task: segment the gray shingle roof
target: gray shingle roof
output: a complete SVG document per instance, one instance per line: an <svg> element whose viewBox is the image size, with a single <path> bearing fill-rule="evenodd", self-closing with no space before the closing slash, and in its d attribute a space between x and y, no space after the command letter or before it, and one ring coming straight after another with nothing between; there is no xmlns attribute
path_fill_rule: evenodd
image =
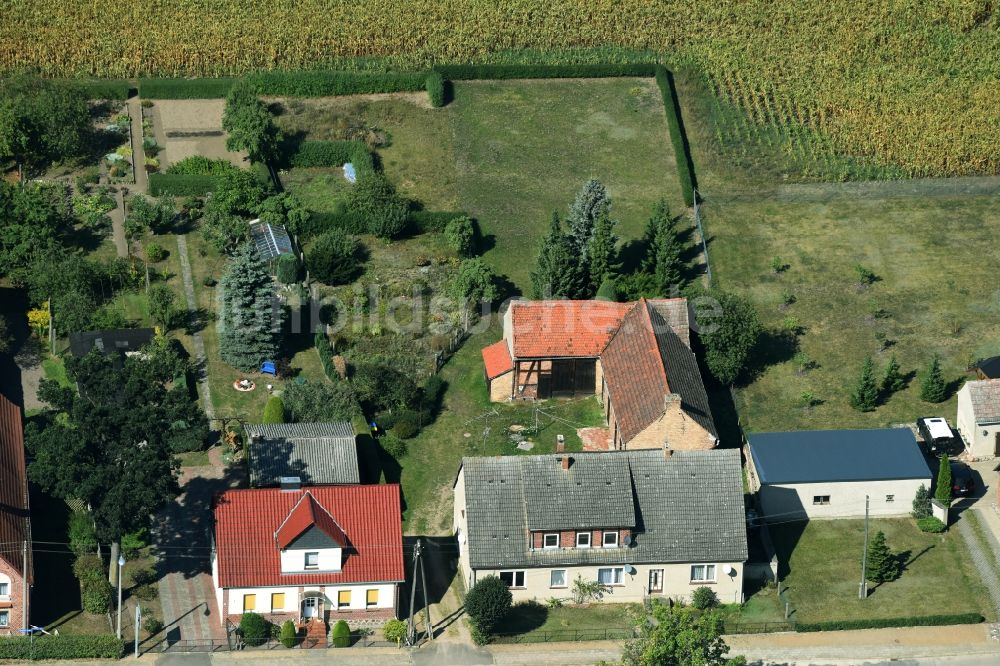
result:
<svg viewBox="0 0 1000 666"><path fill-rule="evenodd" d="M689 416L714 436L718 437L711 412L708 397L694 353L678 335L674 326L661 315L660 309L654 306L651 310L651 320L669 386L673 392L680 395L682 407ZM686 304L683 313L687 313Z"/></svg>
<svg viewBox="0 0 1000 666"><path fill-rule="evenodd" d="M989 380L971 381L967 383L974 417L977 424L991 424L1000 421L1000 380Z"/></svg>
<svg viewBox="0 0 1000 666"><path fill-rule="evenodd" d="M627 458L620 456L610 456L599 460L589 456L575 460L568 470L563 470L560 465L553 465L549 456L529 456L521 460L521 473L533 480L523 488L528 530L551 530L617 527L635 527L635 510L631 489ZM595 491L602 500L595 504Z"/></svg>
<svg viewBox="0 0 1000 666"><path fill-rule="evenodd" d="M470 562L474 569L616 563L741 562L747 558L747 547L740 458L738 449L699 451L677 451L668 459L660 449L571 454L576 471L598 481L589 485L574 487L575 494L571 499L547 483L553 471L562 473L558 455L463 459ZM573 517L590 522L580 527L634 527L632 547L612 548L533 550L529 548L530 515L542 514L550 509L559 521ZM627 519L617 497L631 493L633 510L627 525L597 525L590 514L605 513L609 498L615 498L619 520ZM627 469L625 478L616 472L602 475L590 469L605 467ZM609 487L604 481L614 479Z"/></svg>
<svg viewBox="0 0 1000 666"><path fill-rule="evenodd" d="M335 423L253 424L246 425L246 432L250 440L248 455L251 486L258 487L277 485L281 476L298 476L306 485L355 484L360 482L356 443L353 429L348 421Z"/></svg>
<svg viewBox="0 0 1000 666"><path fill-rule="evenodd" d="M910 428L886 428L880 429L804 431L748 434L747 439L761 484L836 482L914 479L930 479L931 473Z"/></svg>

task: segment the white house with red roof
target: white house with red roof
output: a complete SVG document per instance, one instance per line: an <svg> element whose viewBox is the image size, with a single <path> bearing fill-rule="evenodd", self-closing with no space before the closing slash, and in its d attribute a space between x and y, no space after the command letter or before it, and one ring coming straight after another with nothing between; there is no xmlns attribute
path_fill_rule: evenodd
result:
<svg viewBox="0 0 1000 666"><path fill-rule="evenodd" d="M211 568L221 617L237 623L244 612L257 612L277 624L289 619L308 627L308 633L325 635L326 623L344 619L350 623L396 618L399 588L404 581L400 494L398 484L379 485L353 485L231 490L216 495L214 506L214 536Z"/></svg>
<svg viewBox="0 0 1000 666"><path fill-rule="evenodd" d="M560 300L511 302L503 318L503 339L482 350L486 381L492 401L531 400L592 395L600 397L609 426L611 446L615 449L635 448L708 449L717 446L718 438L698 364L691 349L688 305L685 298L639 300L632 303Z"/></svg>
<svg viewBox="0 0 1000 666"><path fill-rule="evenodd" d="M26 470L21 408L0 393L0 636L17 635L30 624L29 609L34 575L32 557L28 486Z"/></svg>

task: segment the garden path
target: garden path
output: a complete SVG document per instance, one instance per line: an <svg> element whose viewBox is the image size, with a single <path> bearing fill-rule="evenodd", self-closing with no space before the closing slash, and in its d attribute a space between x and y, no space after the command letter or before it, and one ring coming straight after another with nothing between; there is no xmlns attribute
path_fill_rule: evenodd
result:
<svg viewBox="0 0 1000 666"><path fill-rule="evenodd" d="M214 419L215 415L206 368L207 360L203 336L200 331L195 331L192 335L197 365L196 369L199 395L201 399L203 408L210 420ZM192 273L187 248L185 235L177 235L178 253L181 266L182 278L187 309L191 316L197 316L198 308L193 283Z"/></svg>
<svg viewBox="0 0 1000 666"><path fill-rule="evenodd" d="M135 184L131 189L136 192L148 193L148 178L145 168L145 157L143 146L142 107L138 96L127 99L127 106L131 122L132 144Z"/></svg>
<svg viewBox="0 0 1000 666"><path fill-rule="evenodd" d="M119 258L127 258L129 254L127 238L125 233L124 224L125 215L124 202L124 187L119 189L115 196L116 200L116 208L108 213L112 223L112 229L113 241L116 248L116 253Z"/></svg>

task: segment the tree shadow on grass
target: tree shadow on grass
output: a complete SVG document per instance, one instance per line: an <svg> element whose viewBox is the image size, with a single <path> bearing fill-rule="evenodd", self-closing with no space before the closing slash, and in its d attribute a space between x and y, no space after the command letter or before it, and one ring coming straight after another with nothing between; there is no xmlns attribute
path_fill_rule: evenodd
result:
<svg viewBox="0 0 1000 666"><path fill-rule="evenodd" d="M49 495L33 484L29 484L31 510L37 518L32 523L32 539L35 543L54 542L34 547L32 555L33 565L36 575L32 592L33 599L45 601L33 604L31 611L31 622L49 630L70 620L81 612L80 586L72 571L74 557L66 545L52 545L66 542L68 538L69 507L65 502Z"/></svg>
<svg viewBox="0 0 1000 666"><path fill-rule="evenodd" d="M798 336L792 331L776 329L763 331L749 356L747 364L737 380L736 385L740 387L745 387L752 383L771 366L791 360L799 350Z"/></svg>
<svg viewBox="0 0 1000 666"><path fill-rule="evenodd" d="M195 310L186 310L182 319L182 326L187 335L193 335L205 329L212 316L210 312L204 308L199 308Z"/></svg>
<svg viewBox="0 0 1000 666"><path fill-rule="evenodd" d="M549 608L536 601L524 601L513 605L497 628L498 633L524 634L540 628L546 623L549 613Z"/></svg>

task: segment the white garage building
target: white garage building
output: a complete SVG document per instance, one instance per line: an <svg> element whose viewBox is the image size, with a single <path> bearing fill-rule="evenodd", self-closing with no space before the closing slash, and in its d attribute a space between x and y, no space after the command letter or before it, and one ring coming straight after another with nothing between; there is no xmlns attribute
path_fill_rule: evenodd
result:
<svg viewBox="0 0 1000 666"><path fill-rule="evenodd" d="M915 494L920 485L931 486L931 472L911 430L904 428L781 432L748 434L746 448L748 479L751 490L758 493L763 516L767 521L783 521L799 519L863 517L865 513L865 499L868 495L870 515L879 516L905 515L910 512Z"/></svg>

